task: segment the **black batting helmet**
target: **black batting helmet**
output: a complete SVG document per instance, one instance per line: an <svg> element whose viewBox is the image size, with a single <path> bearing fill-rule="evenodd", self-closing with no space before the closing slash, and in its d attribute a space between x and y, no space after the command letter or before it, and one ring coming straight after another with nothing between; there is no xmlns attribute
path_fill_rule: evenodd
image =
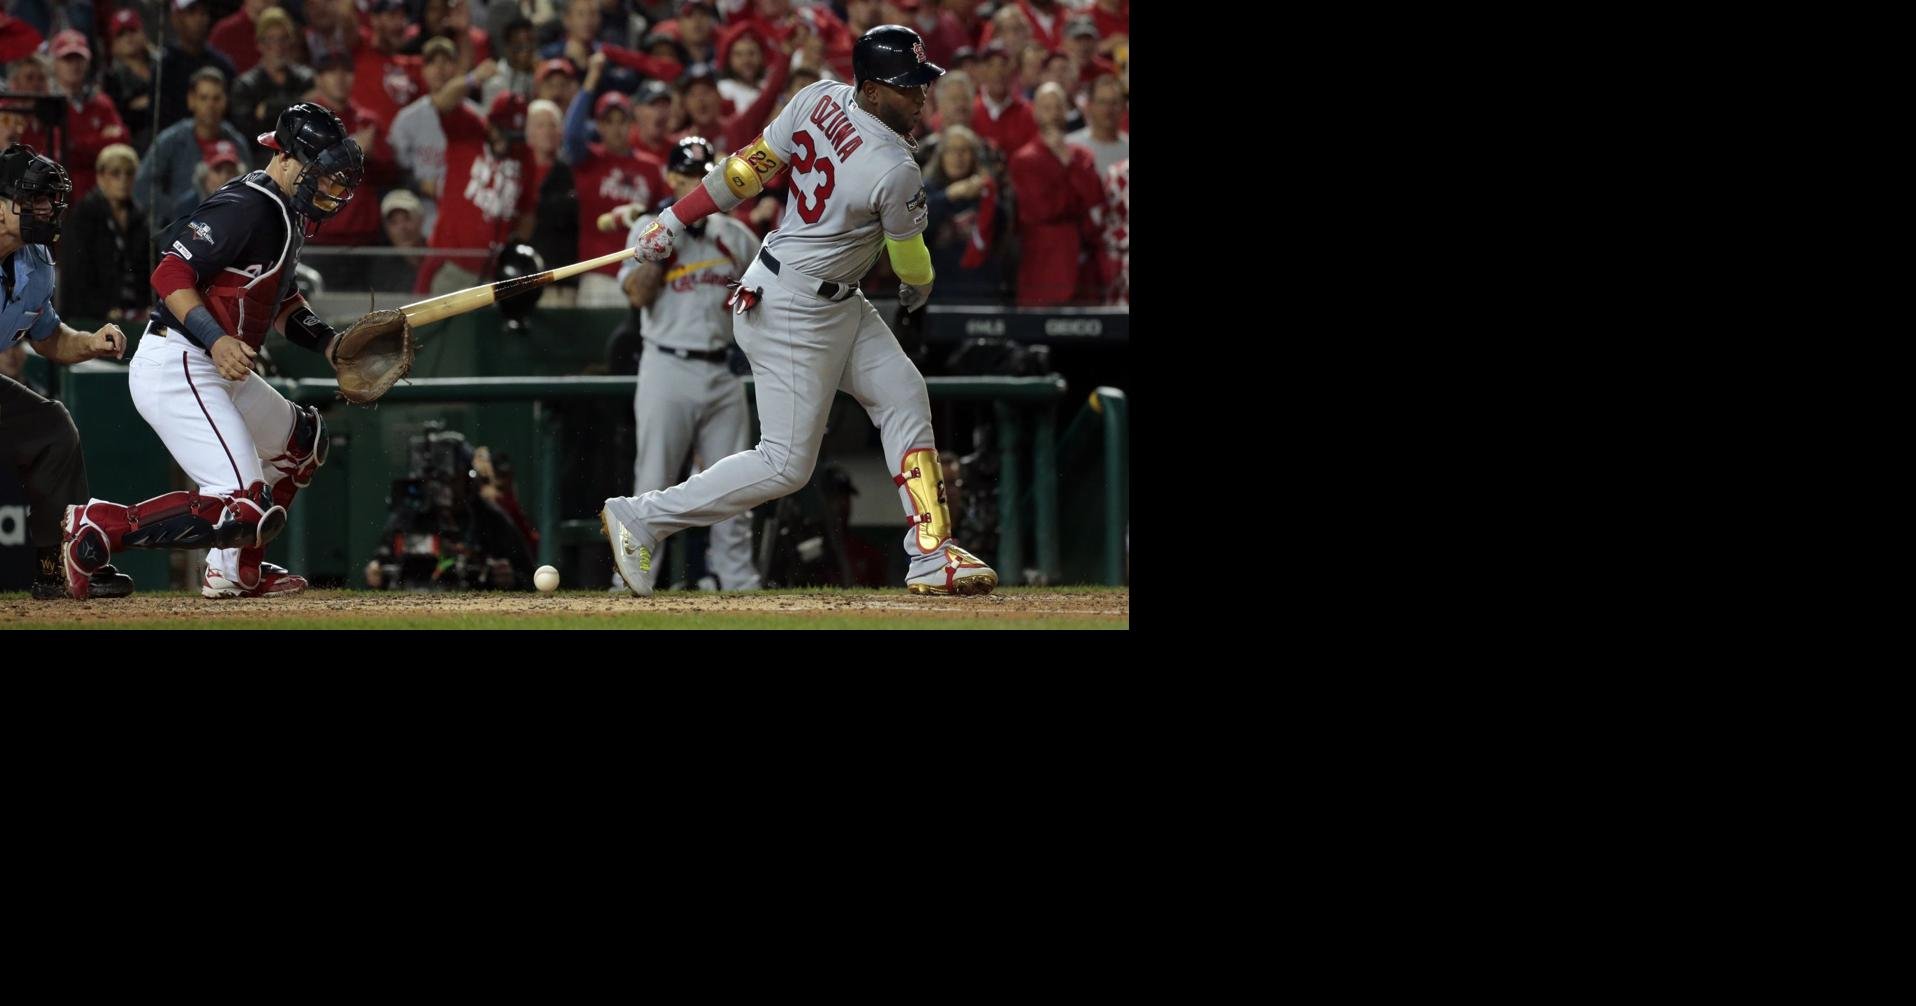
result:
<svg viewBox="0 0 1916 1006"><path fill-rule="evenodd" d="M859 38L852 49L855 86L872 79L900 87L923 86L946 73L943 68L927 60L924 43L918 32L905 26L890 24L872 28Z"/></svg>
<svg viewBox="0 0 1916 1006"><path fill-rule="evenodd" d="M665 168L668 172L697 177L702 177L710 171L715 154L712 144L702 137L694 135L680 139L668 154Z"/></svg>
<svg viewBox="0 0 1916 1006"><path fill-rule="evenodd" d="M294 208L314 225L308 231L316 230L316 224L339 213L353 197L364 171L364 153L349 135L339 117L324 106L311 102L298 102L280 113L274 132L258 134L257 142L292 158L302 165L293 196Z"/></svg>
<svg viewBox="0 0 1916 1006"><path fill-rule="evenodd" d="M0 154L0 197L16 202L20 217L21 239L25 244L50 244L59 237L61 223L72 187L67 173L61 165L25 144L15 142ZM34 205L41 196L49 199L50 211L45 216L35 211Z"/></svg>

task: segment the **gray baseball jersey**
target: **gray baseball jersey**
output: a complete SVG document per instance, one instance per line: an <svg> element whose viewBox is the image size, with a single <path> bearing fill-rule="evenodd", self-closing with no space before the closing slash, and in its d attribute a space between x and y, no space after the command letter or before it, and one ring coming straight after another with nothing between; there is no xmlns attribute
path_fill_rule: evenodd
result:
<svg viewBox="0 0 1916 1006"><path fill-rule="evenodd" d="M675 256L667 261L660 293L650 306L642 309L642 336L647 342L666 347L700 352L726 349L732 340L730 311L723 304L729 293L728 285L742 276L758 251L759 241L748 227L727 215L717 214L704 219L701 234L684 233L674 242ZM627 246L637 245L640 234L657 218L654 214L639 217L628 235ZM624 262L617 275L620 285L642 265L636 258Z"/></svg>
<svg viewBox="0 0 1916 1006"><path fill-rule="evenodd" d="M820 81L801 90L765 130L765 141L790 163L789 196L777 230L768 237L766 247L782 264L822 281L855 284L872 268L883 249L884 237L903 240L925 231L927 221L926 198L919 169L905 140L854 102L854 88L844 83Z"/></svg>
<svg viewBox="0 0 1916 1006"><path fill-rule="evenodd" d="M781 263L776 273L762 256L747 268L740 285L763 295L734 318L736 339L752 365L760 428L757 446L726 456L682 484L607 499L603 513L615 558L637 594L648 592L657 549L676 531L738 518L760 503L791 493L811 481L836 391L845 391L859 402L877 427L905 516L906 584L914 592L963 593L996 585L996 572L952 542L926 384L874 307L855 286L883 251L886 237L903 240L922 232L926 224L925 194L907 143L876 117L854 106L851 86L822 81L800 91L765 132L767 144L791 165L791 189L780 227L766 240L766 250ZM640 369L640 397L645 397L647 370L657 373L649 352ZM695 384L688 375L664 374L673 385ZM683 259L687 233L673 240L674 252ZM820 290L820 281L841 284L842 289Z"/></svg>

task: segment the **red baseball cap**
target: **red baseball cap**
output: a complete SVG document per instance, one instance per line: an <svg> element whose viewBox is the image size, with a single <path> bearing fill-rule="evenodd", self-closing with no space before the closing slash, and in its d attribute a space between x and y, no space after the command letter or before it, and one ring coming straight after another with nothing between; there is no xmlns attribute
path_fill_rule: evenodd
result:
<svg viewBox="0 0 1916 1006"><path fill-rule="evenodd" d="M241 162L237 148L229 141L222 140L217 143L213 153L207 160L209 166L215 167L229 163L239 167Z"/></svg>
<svg viewBox="0 0 1916 1006"><path fill-rule="evenodd" d="M505 90L497 94L489 106L487 123L500 129L514 139L523 137L526 123L528 103L524 97L510 90Z"/></svg>
<svg viewBox="0 0 1916 1006"><path fill-rule="evenodd" d="M549 75L553 73L561 73L576 79L578 75L577 71L569 59L556 57L542 62L535 72L535 82L541 82Z"/></svg>
<svg viewBox="0 0 1916 1006"><path fill-rule="evenodd" d="M594 111L594 118L603 117L609 109L614 108L618 109L629 118L630 114L630 102L625 94L616 90L610 90L601 95L595 104Z"/></svg>
<svg viewBox="0 0 1916 1006"><path fill-rule="evenodd" d="M91 57L90 49L85 36L77 30L69 28L56 33L49 42L49 52L55 59L71 55L78 55L90 61Z"/></svg>
<svg viewBox="0 0 1916 1006"><path fill-rule="evenodd" d="M143 21L138 11L130 8L122 8L112 15L109 22L109 36L116 36L126 30L143 31Z"/></svg>

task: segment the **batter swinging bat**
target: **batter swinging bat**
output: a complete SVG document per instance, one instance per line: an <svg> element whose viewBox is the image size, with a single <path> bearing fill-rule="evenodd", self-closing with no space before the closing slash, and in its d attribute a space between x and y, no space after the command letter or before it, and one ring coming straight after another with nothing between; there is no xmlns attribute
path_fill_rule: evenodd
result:
<svg viewBox="0 0 1916 1006"><path fill-rule="evenodd" d="M637 248L627 248L589 260L559 267L542 272L477 286L405 305L398 309L415 328L485 307L505 298L532 291L557 281L586 273L636 254Z"/></svg>

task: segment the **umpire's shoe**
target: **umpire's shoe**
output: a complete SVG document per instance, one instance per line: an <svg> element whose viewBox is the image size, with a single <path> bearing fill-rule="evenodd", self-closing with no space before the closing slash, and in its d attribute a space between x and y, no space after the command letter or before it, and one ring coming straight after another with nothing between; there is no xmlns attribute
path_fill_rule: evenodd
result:
<svg viewBox="0 0 1916 1006"><path fill-rule="evenodd" d="M998 579L995 571L975 556L947 540L940 551L913 563L906 582L908 590L914 594L953 595L984 595L995 589Z"/></svg>
<svg viewBox="0 0 1916 1006"><path fill-rule="evenodd" d="M608 540L615 565L627 588L635 596L643 597L652 595L656 574L653 568L653 559L657 543L642 539L636 530L620 522L611 509L615 498L606 498L601 513L602 532Z"/></svg>
<svg viewBox="0 0 1916 1006"><path fill-rule="evenodd" d="M88 599L109 599L130 596L134 591L134 583L130 576L120 572L109 564L88 577L87 595ZM68 584L63 572L52 579L36 578L30 588L31 596L36 599L57 599L71 596Z"/></svg>

